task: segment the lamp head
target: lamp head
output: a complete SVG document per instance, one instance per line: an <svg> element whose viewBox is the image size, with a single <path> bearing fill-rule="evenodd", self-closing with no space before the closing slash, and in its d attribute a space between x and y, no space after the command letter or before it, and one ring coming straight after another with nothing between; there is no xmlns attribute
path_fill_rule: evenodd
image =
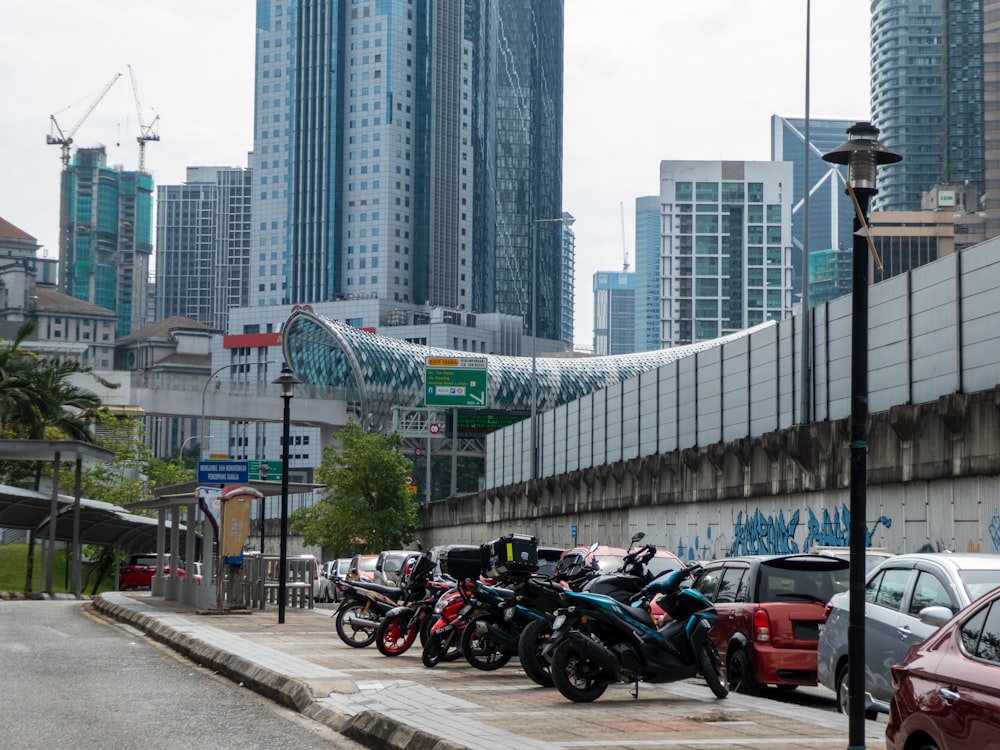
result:
<svg viewBox="0 0 1000 750"><path fill-rule="evenodd" d="M868 122L858 122L847 130L848 141L821 157L827 162L848 166L848 183L856 190L867 190L873 193L877 192L876 183L876 170L879 165L895 163L902 160L902 156L888 148L877 140L880 130Z"/></svg>
<svg viewBox="0 0 1000 750"><path fill-rule="evenodd" d="M289 366L285 363L278 378L273 383L281 386L281 394L283 398L291 398L293 394L294 386L303 383L295 375Z"/></svg>

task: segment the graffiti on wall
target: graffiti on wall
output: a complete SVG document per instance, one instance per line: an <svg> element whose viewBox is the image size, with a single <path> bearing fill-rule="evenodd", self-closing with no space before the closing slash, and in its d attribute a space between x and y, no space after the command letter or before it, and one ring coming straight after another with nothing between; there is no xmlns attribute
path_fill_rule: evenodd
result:
<svg viewBox="0 0 1000 750"><path fill-rule="evenodd" d="M994 514L989 525L989 531L992 542L993 542L995 551L1000 550L1000 513Z"/></svg>
<svg viewBox="0 0 1000 750"><path fill-rule="evenodd" d="M721 543L725 535L716 534L713 541L713 529L710 524L687 545L683 539L678 542L677 553L682 559L712 559L717 557L758 554L795 554L826 546L849 546L850 511L846 504L832 510L805 508L806 522L802 523L803 510L795 510L787 519L782 510L776 516L763 514L759 508L750 513L739 512L733 528L731 543ZM874 534L880 525L888 530L892 524L892 518L880 516L871 527L866 529L866 546L871 547ZM1000 514L994 518L990 528L995 543L1000 549Z"/></svg>

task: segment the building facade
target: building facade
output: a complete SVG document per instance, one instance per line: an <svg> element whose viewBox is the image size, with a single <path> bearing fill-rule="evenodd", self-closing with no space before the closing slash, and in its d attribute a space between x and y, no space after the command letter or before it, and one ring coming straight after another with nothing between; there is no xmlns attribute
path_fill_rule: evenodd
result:
<svg viewBox="0 0 1000 750"><path fill-rule="evenodd" d="M598 356L628 354L633 353L635 341L636 295L635 274L630 272L597 271L593 277L594 307L594 354Z"/></svg>
<svg viewBox="0 0 1000 750"><path fill-rule="evenodd" d="M158 187L155 320L185 316L220 331L227 330L228 309L245 306L249 303L251 233L250 196L252 187L250 171L244 168L214 167L188 167L186 183L179 185L163 185Z"/></svg>
<svg viewBox="0 0 1000 750"><path fill-rule="evenodd" d="M316 0L285 4L259 0L257 20L250 305L271 306L366 298L528 316L532 250L538 250L539 335L558 340L563 334L562 236L555 225L535 223L561 213L562 53L562 0L443 0L434 3Z"/></svg>
<svg viewBox="0 0 1000 750"><path fill-rule="evenodd" d="M660 328L660 277L659 273L660 253L660 196L643 196L635 199L635 243L634 262L635 284L635 334L634 351L639 352L660 348L659 332Z"/></svg>
<svg viewBox="0 0 1000 750"><path fill-rule="evenodd" d="M660 262L660 347L673 347L713 339L768 321L784 319L791 314L793 301L791 213L792 205L792 164L785 162L662 161L660 167L661 239Z"/></svg>
<svg viewBox="0 0 1000 750"><path fill-rule="evenodd" d="M104 146L78 149L63 174L60 249L62 290L69 295L115 312L117 316L117 336L123 336L146 323L149 263L152 252L153 202L153 180L149 174L108 167Z"/></svg>

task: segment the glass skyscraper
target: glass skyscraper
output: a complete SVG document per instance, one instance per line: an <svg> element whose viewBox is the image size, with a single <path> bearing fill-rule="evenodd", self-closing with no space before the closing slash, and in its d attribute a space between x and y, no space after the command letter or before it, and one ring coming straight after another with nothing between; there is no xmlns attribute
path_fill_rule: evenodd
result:
<svg viewBox="0 0 1000 750"><path fill-rule="evenodd" d="M562 334L561 235L558 225L536 221L561 216L562 49L563 11L559 0L258 0L256 67L251 305L300 304L326 300L375 298L479 311L529 315L532 251L538 249L539 336L558 340Z"/></svg>
<svg viewBox="0 0 1000 750"><path fill-rule="evenodd" d="M635 199L635 245L634 262L635 284L635 338L634 351L639 352L660 349L660 279L659 275L660 259L660 196L645 196Z"/></svg>

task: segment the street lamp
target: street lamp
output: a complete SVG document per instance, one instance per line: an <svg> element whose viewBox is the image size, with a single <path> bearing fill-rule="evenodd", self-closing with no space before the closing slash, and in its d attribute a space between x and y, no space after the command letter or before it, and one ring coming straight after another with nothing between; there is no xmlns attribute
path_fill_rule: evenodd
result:
<svg viewBox="0 0 1000 750"><path fill-rule="evenodd" d="M572 226L576 218L564 211L559 218L539 219L535 220L533 224L531 264L531 358L532 362L530 416L531 425L530 444L531 467L530 480L538 479L537 435L538 429L536 424L537 418L537 347L536 343L537 333L537 288L538 272L537 261L539 224L548 223L559 223L566 227Z"/></svg>
<svg viewBox="0 0 1000 750"><path fill-rule="evenodd" d="M847 194L851 197L855 210L852 256L851 400L850 437L849 606L848 641L849 749L863 748L865 741L865 694L864 690L865 640L865 563L867 540L866 511L868 384L868 282L869 250L875 250L866 227L870 198L877 194L876 177L877 165L899 162L903 158L876 140L880 130L867 122L858 122L847 130L848 141L822 157L826 162L848 166Z"/></svg>
<svg viewBox="0 0 1000 750"><path fill-rule="evenodd" d="M183 466L183 453L186 446L191 440L199 439L199 435L191 435L183 440L179 449L177 457L179 463Z"/></svg>
<svg viewBox="0 0 1000 750"><path fill-rule="evenodd" d="M278 584L278 624L283 624L285 620L287 569L288 494L289 470L290 401L293 396L294 386L302 383L285 363L278 378L273 383L281 386L281 396L283 401L282 481L281 494Z"/></svg>

